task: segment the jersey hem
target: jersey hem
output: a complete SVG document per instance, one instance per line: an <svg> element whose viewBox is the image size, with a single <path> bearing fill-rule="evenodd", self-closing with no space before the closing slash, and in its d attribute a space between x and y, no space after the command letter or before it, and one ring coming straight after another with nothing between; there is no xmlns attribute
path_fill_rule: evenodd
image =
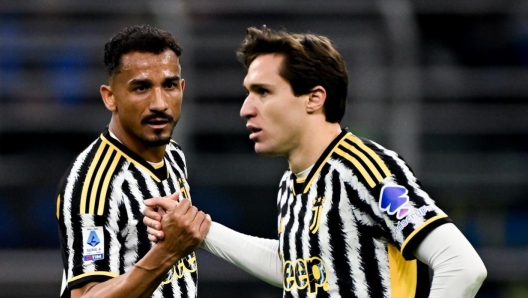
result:
<svg viewBox="0 0 528 298"><path fill-rule="evenodd" d="M87 284L91 282L104 282L108 280L118 276L119 275L112 272L89 272L91 273L87 273L76 276L72 278L68 281L68 288L69 290L77 288L80 288Z"/></svg>

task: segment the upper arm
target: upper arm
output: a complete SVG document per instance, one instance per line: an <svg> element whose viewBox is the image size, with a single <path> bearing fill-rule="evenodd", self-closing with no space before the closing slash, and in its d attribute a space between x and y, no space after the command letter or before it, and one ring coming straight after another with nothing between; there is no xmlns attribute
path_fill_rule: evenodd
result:
<svg viewBox="0 0 528 298"><path fill-rule="evenodd" d="M68 208L62 214L65 216L60 220L61 242L66 282L69 287L83 289L89 284L94 283L103 282L122 273L120 270L120 254L122 242L120 235L122 227L125 226L125 222L121 223L118 222L120 212L126 212L120 208L113 208L112 214L105 212L102 217L96 214L82 213L79 210L79 199L73 194L69 200L64 202ZM114 200L106 200L110 202L114 202ZM111 262L110 259L118 261Z"/></svg>
<svg viewBox="0 0 528 298"><path fill-rule="evenodd" d="M434 273L433 278L433 285L431 288L431 296L440 297L462 297L467 298L474 297L486 277L487 273L485 266L477 252L459 229L453 224L445 224L431 231L418 245L414 252L417 259L431 267Z"/></svg>

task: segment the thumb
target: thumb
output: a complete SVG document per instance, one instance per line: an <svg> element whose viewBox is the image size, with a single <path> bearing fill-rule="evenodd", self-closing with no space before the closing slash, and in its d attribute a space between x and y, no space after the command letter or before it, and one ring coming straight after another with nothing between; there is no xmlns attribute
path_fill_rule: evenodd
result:
<svg viewBox="0 0 528 298"><path fill-rule="evenodd" d="M177 206L177 202L169 198L170 196L168 197L157 197L145 200L144 202L146 206L153 207L160 207L165 210L167 211L171 210L170 211L174 210L175 206Z"/></svg>
<svg viewBox="0 0 528 298"><path fill-rule="evenodd" d="M180 193L177 191L173 193L165 197L165 198L175 201L179 201L179 197Z"/></svg>

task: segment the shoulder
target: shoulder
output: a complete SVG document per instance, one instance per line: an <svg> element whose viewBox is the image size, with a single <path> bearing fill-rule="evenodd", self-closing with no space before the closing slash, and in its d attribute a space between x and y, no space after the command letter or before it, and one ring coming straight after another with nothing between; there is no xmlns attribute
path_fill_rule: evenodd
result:
<svg viewBox="0 0 528 298"><path fill-rule="evenodd" d="M177 142L175 140L171 139L168 145L168 149L171 150L182 150L182 149L181 145Z"/></svg>
<svg viewBox="0 0 528 298"><path fill-rule="evenodd" d="M97 156L101 156L103 151L101 148L101 139L99 138L93 142L79 154L75 158L65 172L60 181L57 190L58 208L60 204L61 209L67 209L68 212L77 213L83 197L87 197L87 196L92 184L86 182L87 177L96 172L97 160L98 160Z"/></svg>
<svg viewBox="0 0 528 298"><path fill-rule="evenodd" d="M391 174L388 164L390 158L386 149L380 145L368 139L356 136L349 132L345 137L342 138L338 144L334 147L332 157L329 161L334 171L338 171L343 178L348 177L357 177L372 188Z"/></svg>
<svg viewBox="0 0 528 298"><path fill-rule="evenodd" d="M372 155L374 159L378 160L378 164L386 166L384 167L393 174L396 172L405 171L411 170L404 158L400 154L393 150L387 148L372 140L362 137L357 137Z"/></svg>
<svg viewBox="0 0 528 298"><path fill-rule="evenodd" d="M183 149L180 144L175 141L171 139L171 140L167 146L165 151L172 155L176 154L177 155L184 156L184 152Z"/></svg>
<svg viewBox="0 0 528 298"><path fill-rule="evenodd" d="M87 172L91 163L93 162L96 155L101 145L101 139L98 138L94 141L73 159L69 166L66 170L63 176L63 180L71 176L80 176L83 172Z"/></svg>

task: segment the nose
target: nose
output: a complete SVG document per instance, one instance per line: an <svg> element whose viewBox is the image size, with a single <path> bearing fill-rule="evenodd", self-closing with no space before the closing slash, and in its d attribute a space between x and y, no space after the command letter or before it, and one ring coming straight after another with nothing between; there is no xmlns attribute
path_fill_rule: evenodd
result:
<svg viewBox="0 0 528 298"><path fill-rule="evenodd" d="M252 102L250 95L248 95L244 101L240 111L240 116L245 119L249 119L255 116L256 116L256 109L253 103Z"/></svg>
<svg viewBox="0 0 528 298"><path fill-rule="evenodd" d="M162 88L154 88L153 97L151 101L149 109L153 111L164 111L168 109L168 105L163 91Z"/></svg>

